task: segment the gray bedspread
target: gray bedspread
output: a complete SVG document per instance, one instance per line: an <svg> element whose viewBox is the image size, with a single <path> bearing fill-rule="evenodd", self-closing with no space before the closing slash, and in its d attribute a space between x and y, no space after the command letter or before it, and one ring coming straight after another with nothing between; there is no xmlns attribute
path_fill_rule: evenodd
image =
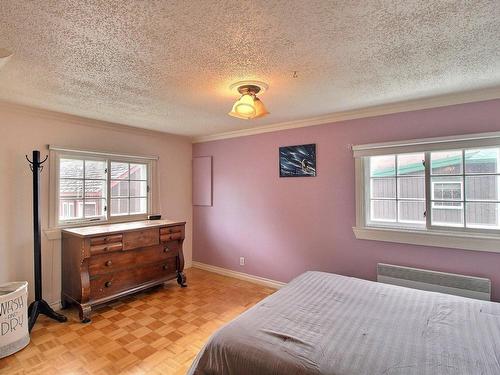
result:
<svg viewBox="0 0 500 375"><path fill-rule="evenodd" d="M188 375L269 375L273 374L384 375L414 375L433 374L474 375L500 375L500 304L405 288L320 272L308 272L299 276L282 289L265 299L215 333L195 359Z"/></svg>

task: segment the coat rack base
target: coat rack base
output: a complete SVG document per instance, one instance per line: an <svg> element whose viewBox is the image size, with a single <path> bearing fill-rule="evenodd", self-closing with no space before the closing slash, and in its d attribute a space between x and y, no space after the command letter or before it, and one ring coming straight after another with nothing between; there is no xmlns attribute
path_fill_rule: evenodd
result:
<svg viewBox="0 0 500 375"><path fill-rule="evenodd" d="M38 315L42 314L46 316L59 322L65 322L68 320L65 316L54 311L45 300L36 300L30 304L28 309L29 323L29 330L30 332L37 319Z"/></svg>

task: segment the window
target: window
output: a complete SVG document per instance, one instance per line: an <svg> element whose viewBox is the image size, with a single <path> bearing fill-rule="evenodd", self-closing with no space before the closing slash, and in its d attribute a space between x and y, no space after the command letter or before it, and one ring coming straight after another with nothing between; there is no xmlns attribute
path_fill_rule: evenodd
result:
<svg viewBox="0 0 500 375"><path fill-rule="evenodd" d="M370 222L375 225L378 223L398 226L417 225L425 225L425 197L424 156L423 152L414 154L409 154L374 156L366 160L369 165L370 175L370 185L369 189L370 199Z"/></svg>
<svg viewBox="0 0 500 375"><path fill-rule="evenodd" d="M97 219L106 218L106 213L107 205L106 200L107 160L83 159L79 159L74 157L62 156L59 160L59 222L65 222L89 219Z"/></svg>
<svg viewBox="0 0 500 375"><path fill-rule="evenodd" d="M467 149L431 153L432 215L431 225L437 226L479 229L484 231L500 229L500 173L499 167L500 157L500 147L487 148Z"/></svg>
<svg viewBox="0 0 500 375"><path fill-rule="evenodd" d="M54 200L54 216L51 220L53 226L66 226L97 222L111 222L132 220L144 218L152 211L152 205L151 190L153 170L156 166L154 158L136 157L110 154L75 151L55 148L51 148L51 166L57 172L51 176L51 189Z"/></svg>
<svg viewBox="0 0 500 375"><path fill-rule="evenodd" d="M143 214L147 212L147 194L148 190L147 169L147 165L138 163L112 162L111 163L111 216L119 216L137 214Z"/></svg>
<svg viewBox="0 0 500 375"><path fill-rule="evenodd" d="M444 235L464 236L467 243L467 236L475 239L487 237L496 241L496 246L500 252L500 134L491 133L477 140L437 139L410 141L393 144L366 145L353 147L356 160L357 190L357 221L355 232L358 238L363 238L370 229L391 230L382 236L384 240L392 241L389 235L401 239L402 235L395 232L417 234L421 240L425 234ZM452 246L482 251L481 246L456 244ZM368 237L374 237L375 230ZM433 242L425 240L426 245Z"/></svg>
<svg viewBox="0 0 500 375"><path fill-rule="evenodd" d="M369 206L368 225L383 225L397 227L412 227L416 228L435 227L490 229L500 229L500 172L498 166L500 162L500 148L467 149L444 151L374 156L365 158L365 162L370 172L370 184L366 188L369 192ZM429 170L430 178L430 223L426 222L427 210L425 188L426 157L430 162Z"/></svg>

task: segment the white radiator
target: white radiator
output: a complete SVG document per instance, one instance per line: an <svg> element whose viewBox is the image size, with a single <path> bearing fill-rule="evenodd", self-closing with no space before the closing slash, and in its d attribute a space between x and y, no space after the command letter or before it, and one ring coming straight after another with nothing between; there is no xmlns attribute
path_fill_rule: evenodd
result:
<svg viewBox="0 0 500 375"><path fill-rule="evenodd" d="M490 300L491 296L491 283L490 279L440 272L380 263L377 266L377 281L383 283L397 285L417 289L429 291L438 292L482 300Z"/></svg>

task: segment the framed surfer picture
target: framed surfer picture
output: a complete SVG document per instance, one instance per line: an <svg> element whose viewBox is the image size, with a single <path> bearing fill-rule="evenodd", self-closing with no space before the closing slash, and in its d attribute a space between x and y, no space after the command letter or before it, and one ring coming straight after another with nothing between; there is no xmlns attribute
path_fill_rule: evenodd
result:
<svg viewBox="0 0 500 375"><path fill-rule="evenodd" d="M316 144L307 144L305 145L298 145L282 147L279 148L279 161L280 177L316 177Z"/></svg>

